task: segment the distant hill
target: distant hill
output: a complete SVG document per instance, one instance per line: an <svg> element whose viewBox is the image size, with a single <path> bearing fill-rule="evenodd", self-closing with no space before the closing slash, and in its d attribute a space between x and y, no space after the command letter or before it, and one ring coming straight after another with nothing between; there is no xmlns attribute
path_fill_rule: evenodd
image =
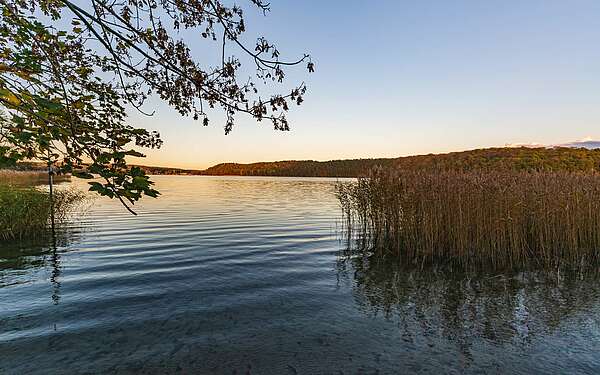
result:
<svg viewBox="0 0 600 375"><path fill-rule="evenodd" d="M491 148L441 154L432 154L393 158L336 160L328 161L316 161L310 160L292 161L261 162L248 164L228 163L217 164L205 170L197 170L159 167L141 166L148 174L169 175L223 175L246 176L287 176L310 177L354 177L365 175L372 168L376 166L387 168L414 169L467 170L477 169L504 170L539 170L556 171L560 170L575 171L600 171L600 149L594 149L559 147L549 148L510 147L503 148ZM23 169L44 169L43 164L20 164Z"/></svg>
<svg viewBox="0 0 600 375"><path fill-rule="evenodd" d="M592 150L581 148L558 147L554 148L534 148L521 147L517 148L495 148L481 149L443 154L434 154L382 159L358 159L325 161L321 162L309 160L303 161L286 161L251 163L252 164L223 163L192 174L217 175L262 176L295 176L334 177L355 177L366 174L374 166L390 167L404 169L416 169L467 170L477 169L510 170L541 170L596 171L600 170L600 150Z"/></svg>
<svg viewBox="0 0 600 375"><path fill-rule="evenodd" d="M247 164L228 163L218 164L203 171L203 174L210 175L229 175L252 176L288 176L311 177L354 177L365 174L373 167L378 166L391 166L396 159L354 159L350 160L316 161L309 160L299 161L289 161L263 162Z"/></svg>
<svg viewBox="0 0 600 375"><path fill-rule="evenodd" d="M473 169L516 170L539 170L556 171L560 170L575 171L585 171L600 170L600 149L571 148L567 147L537 148L521 147L517 148L489 148L435 155L426 155L405 157L396 159L396 165L405 168L431 168L469 170Z"/></svg>

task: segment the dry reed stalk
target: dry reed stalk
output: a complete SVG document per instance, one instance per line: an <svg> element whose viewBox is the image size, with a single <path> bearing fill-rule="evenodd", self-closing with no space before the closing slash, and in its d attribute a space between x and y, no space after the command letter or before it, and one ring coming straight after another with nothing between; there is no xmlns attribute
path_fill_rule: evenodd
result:
<svg viewBox="0 0 600 375"><path fill-rule="evenodd" d="M369 175L353 183L337 184L337 195L343 210L348 228L367 240L368 248L383 257L391 256L414 266L439 265L469 269L488 267L494 269L514 269L535 266L551 269L576 269L599 266L600 256L600 173L489 171L388 170L374 169Z"/></svg>

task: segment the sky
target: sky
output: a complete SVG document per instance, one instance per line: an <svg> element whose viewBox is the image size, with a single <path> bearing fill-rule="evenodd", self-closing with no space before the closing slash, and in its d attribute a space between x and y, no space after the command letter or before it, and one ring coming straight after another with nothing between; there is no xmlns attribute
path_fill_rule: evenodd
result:
<svg viewBox="0 0 600 375"><path fill-rule="evenodd" d="M562 144L582 139L600 140L600 0L447 1L353 0L271 0L271 11L266 17L251 8L246 8L247 40L251 45L256 37L263 35L277 44L283 56L293 59L305 52L311 53L317 71L309 76L304 66L288 72L286 89L305 80L309 90L301 107L293 106L288 116L292 131L278 132L267 122L258 123L249 117L238 116L236 126L227 137L223 132L224 116L215 112L208 128L180 115L155 98L147 104L157 113L151 118L132 113L130 119L133 124L160 131L165 144L160 150L150 152L139 164L188 168L204 168L222 162L248 163L258 161L392 157L518 144ZM189 33L181 37L192 47L207 51L201 38ZM238 53L232 46L227 53Z"/></svg>

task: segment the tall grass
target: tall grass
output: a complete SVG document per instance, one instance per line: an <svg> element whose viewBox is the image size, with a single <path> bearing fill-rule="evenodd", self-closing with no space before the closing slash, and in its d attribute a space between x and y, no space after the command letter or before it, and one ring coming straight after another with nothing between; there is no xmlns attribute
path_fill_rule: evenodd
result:
<svg viewBox="0 0 600 375"><path fill-rule="evenodd" d="M6 185L25 186L43 185L48 183L48 172L41 170L22 170L0 169L0 184ZM52 179L56 182L66 181L70 180L70 175L55 175Z"/></svg>
<svg viewBox="0 0 600 375"><path fill-rule="evenodd" d="M535 267L560 270L564 269L581 270L600 265L600 173L488 171L464 171L408 170L404 171L375 169L367 177L359 178L357 182L337 184L337 193L350 231L363 240L363 246L379 258L391 258L415 267L441 266L466 270L481 269L517 269Z"/></svg>
<svg viewBox="0 0 600 375"><path fill-rule="evenodd" d="M48 234L53 204L55 223L60 224L66 220L68 215L75 206L84 199L83 193L67 189L55 190L52 202L48 193L32 187L26 188L0 184L0 240L20 239L38 237Z"/></svg>

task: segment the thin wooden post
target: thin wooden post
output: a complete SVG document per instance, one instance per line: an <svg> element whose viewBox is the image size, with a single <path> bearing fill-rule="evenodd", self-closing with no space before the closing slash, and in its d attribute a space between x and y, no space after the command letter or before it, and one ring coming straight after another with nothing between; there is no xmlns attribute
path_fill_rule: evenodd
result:
<svg viewBox="0 0 600 375"><path fill-rule="evenodd" d="M53 168L51 163L49 161L48 166L48 181L49 187L50 205L51 213L50 211L51 219L51 224L52 234L54 238L55 230L55 216L54 207L53 186L53 177L54 173Z"/></svg>

